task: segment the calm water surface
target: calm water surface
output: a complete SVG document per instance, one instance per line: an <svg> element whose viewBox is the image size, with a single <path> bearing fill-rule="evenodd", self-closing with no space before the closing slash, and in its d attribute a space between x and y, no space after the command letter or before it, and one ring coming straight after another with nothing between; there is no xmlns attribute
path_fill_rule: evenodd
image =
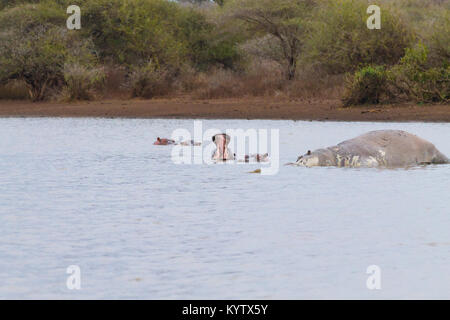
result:
<svg viewBox="0 0 450 320"><path fill-rule="evenodd" d="M397 170L281 167L277 175L269 176L247 173L259 167L254 164L232 165L175 165L171 159L171 148L151 145L157 136L170 136L174 129L183 127L193 132L193 120L168 120L7 118L0 120L0 298L59 298L64 299L99 298L199 299L264 298L272 299L331 298L450 298L450 165ZM222 120L203 120L204 130L211 128L280 129L280 164L293 161L306 150L331 145L374 129L402 129L416 134L434 143L443 153L450 155L450 124L396 123L367 123ZM81 290L69 290L66 286L66 267L77 264L81 269ZM381 268L381 290L368 290L366 268L374 264Z"/></svg>

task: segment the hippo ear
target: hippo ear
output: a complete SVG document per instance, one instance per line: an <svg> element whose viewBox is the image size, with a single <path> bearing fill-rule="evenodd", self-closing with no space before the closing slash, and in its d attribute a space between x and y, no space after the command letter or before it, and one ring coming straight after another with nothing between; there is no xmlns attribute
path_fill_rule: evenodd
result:
<svg viewBox="0 0 450 320"><path fill-rule="evenodd" d="M213 142L215 142L215 136L213 136L212 139Z"/></svg>
<svg viewBox="0 0 450 320"><path fill-rule="evenodd" d="M307 155L311 155L311 152L312 151L308 150Z"/></svg>

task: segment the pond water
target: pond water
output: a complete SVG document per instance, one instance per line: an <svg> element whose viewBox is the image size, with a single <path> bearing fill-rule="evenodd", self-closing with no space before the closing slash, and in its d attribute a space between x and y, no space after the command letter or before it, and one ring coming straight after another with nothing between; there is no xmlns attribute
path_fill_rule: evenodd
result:
<svg viewBox="0 0 450 320"><path fill-rule="evenodd" d="M0 121L0 298L59 299L248 299L358 298L369 299L392 298L450 298L450 165L390 170L384 169L307 168L282 166L307 150L332 145L371 130L382 129L401 129L418 135L432 142L445 154L450 156L450 124L430 123L360 123L247 120L203 120L203 128L279 129L280 168L275 176L247 173L261 167L257 164L226 165L214 164L175 164L171 157L172 146L152 146L157 136L168 137L177 127L193 131L194 120L140 119L4 118ZM71 291L67 286L67 268L72 265L79 266L81 289ZM381 290L369 290L365 282L372 275L365 273L370 265L378 266Z"/></svg>

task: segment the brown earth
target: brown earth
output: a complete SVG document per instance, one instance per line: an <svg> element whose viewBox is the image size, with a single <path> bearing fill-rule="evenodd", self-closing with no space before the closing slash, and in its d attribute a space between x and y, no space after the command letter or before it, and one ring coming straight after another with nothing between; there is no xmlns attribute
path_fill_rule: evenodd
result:
<svg viewBox="0 0 450 320"><path fill-rule="evenodd" d="M450 105L416 105L412 104L367 106L347 108L343 108L339 100L293 100L270 98L249 98L202 100L196 100L180 98L172 99L132 100L111 100L69 103L58 103L54 102L34 103L26 101L0 101L0 117L97 117L120 118L200 118L223 119L281 119L304 120L333 121L401 121L450 122Z"/></svg>

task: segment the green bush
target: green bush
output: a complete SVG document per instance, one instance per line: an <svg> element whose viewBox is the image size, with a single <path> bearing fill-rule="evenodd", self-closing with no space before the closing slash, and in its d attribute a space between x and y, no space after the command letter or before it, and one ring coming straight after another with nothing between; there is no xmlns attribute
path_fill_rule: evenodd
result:
<svg viewBox="0 0 450 320"><path fill-rule="evenodd" d="M436 67L444 67L450 65L450 10L441 10L442 13L433 20L432 27L432 31L430 35L423 40L429 48L428 65Z"/></svg>
<svg viewBox="0 0 450 320"><path fill-rule="evenodd" d="M427 67L428 63L428 49L423 45L418 45L414 48L407 50L405 55L401 60L399 64L391 68L389 72L389 80L392 94L400 98L420 102L447 102L450 98L450 66L432 67Z"/></svg>
<svg viewBox="0 0 450 320"><path fill-rule="evenodd" d="M235 62L239 60L235 36L228 33L221 33L212 23L207 21L205 13L193 8L183 7L172 1L162 0L85 0L83 4L83 32L93 38L102 58L111 60L116 63L132 66L145 64L148 60L157 61L159 65L175 70L188 61L198 68L204 70L211 65L220 64L231 68Z"/></svg>
<svg viewBox="0 0 450 320"><path fill-rule="evenodd" d="M133 96L148 98L167 94L177 89L190 93L205 89L205 97L270 94L281 91L305 91L302 86L281 86L279 71L281 65L286 79L301 78L308 84L321 82L310 79L340 78L348 72L354 74L346 80L345 104L378 103L389 101L407 100L425 102L448 101L450 46L450 0L377 0L372 3L381 5L381 30L369 30L366 26L368 2L364 0L279 0L275 1L246 0L226 1L224 6L194 6L166 0L0 0L0 74L1 96L20 96L10 83L23 83L33 100L42 100L61 90L67 99L91 99L96 88L105 80L98 63L120 67L120 74L106 73L113 78L114 88L128 87ZM77 31L66 30L66 7L73 4L82 8L82 29ZM276 72L267 72L262 66L262 62L276 65ZM420 41L427 49L413 47ZM321 92L324 87L316 86L314 90ZM250 71L255 64L258 72Z"/></svg>
<svg viewBox="0 0 450 320"><path fill-rule="evenodd" d="M206 12L191 8L182 8L180 16L180 27L182 31L182 36L186 44L186 60L192 64L198 70L205 71L213 66L217 66L232 69L241 64L241 57L237 46L241 42L240 35L222 30L216 26Z"/></svg>
<svg viewBox="0 0 450 320"><path fill-rule="evenodd" d="M394 1L388 0L384 0L386 6L393 7L397 15L401 16L403 20L408 21L408 26L417 34L419 39L428 49L428 55L427 66L432 67L440 67L450 62L450 43L449 39L450 29L450 0L400 0Z"/></svg>
<svg viewBox="0 0 450 320"><path fill-rule="evenodd" d="M418 103L447 102L450 100L450 66L432 67L427 67L428 63L428 49L423 45L417 45L415 48L407 49L405 55L398 64L387 70L382 66L370 67L365 67L358 71L352 76L348 78L346 85L346 90L342 100L345 106L369 103L395 102L402 101L413 101Z"/></svg>
<svg viewBox="0 0 450 320"><path fill-rule="evenodd" d="M347 77L346 90L343 99L344 106L357 105L369 103L370 104L375 104L379 103L387 92L387 74L385 68L382 66L367 66L358 71L351 77Z"/></svg>
<svg viewBox="0 0 450 320"><path fill-rule="evenodd" d="M366 23L368 16L366 12L369 4L364 0L344 0L340 1L324 0L316 8L310 25L311 29L305 49L307 56L303 59L333 74L339 74L356 70L367 65L392 65L398 62L405 52L405 48L411 45L414 38L408 26L403 23L401 19L390 11L387 6L381 6L381 30L371 30L367 28Z"/></svg>
<svg viewBox="0 0 450 320"><path fill-rule="evenodd" d="M82 30L87 36L91 36L103 59L107 58L116 63L128 65L140 65L149 60L158 61L164 65L174 67L179 65L186 50L185 45L179 37L181 33L178 22L180 13L178 5L174 2L162 0L85 0L83 4L83 26Z"/></svg>
<svg viewBox="0 0 450 320"><path fill-rule="evenodd" d="M94 64L96 58L93 54L94 50L88 39L81 39L76 32L67 30L65 26L65 13L52 6L41 5L25 5L0 11L0 60L0 83L15 79L24 81L28 88L31 100L36 101L47 99L50 89L61 87L64 82L64 64L76 62L86 65Z"/></svg>
<svg viewBox="0 0 450 320"><path fill-rule="evenodd" d="M16 5L27 3L36 3L41 1L39 0L0 0L0 10L5 9L3 8L18 6Z"/></svg>
<svg viewBox="0 0 450 320"><path fill-rule="evenodd" d="M164 0L62 0L24 1L17 0L15 4L25 2L40 2L35 4L21 4L3 9L0 13L0 81L4 82L11 79L22 79L26 81L32 99L36 101L44 99L49 95L49 88L62 88L65 84L64 95L71 99L79 99L89 93L75 83L87 73L80 69L95 67L96 53L105 64L123 65L131 74L129 78L150 78L155 76L144 70L148 60L152 61L155 68L160 72L173 76L180 73L183 65L190 64L197 70L205 71L214 66L218 66L232 69L241 62L237 44L239 36L219 29L213 22L208 21L206 12L199 9L181 6L175 2ZM82 31L70 31L65 28L67 16L65 8L70 4L78 4L82 9ZM66 64L76 65L80 68L72 76L63 69ZM153 96L151 85L147 85L146 93L136 90L135 95ZM82 89L82 93L71 92L72 88L75 92ZM147 80L152 83L157 79Z"/></svg>

